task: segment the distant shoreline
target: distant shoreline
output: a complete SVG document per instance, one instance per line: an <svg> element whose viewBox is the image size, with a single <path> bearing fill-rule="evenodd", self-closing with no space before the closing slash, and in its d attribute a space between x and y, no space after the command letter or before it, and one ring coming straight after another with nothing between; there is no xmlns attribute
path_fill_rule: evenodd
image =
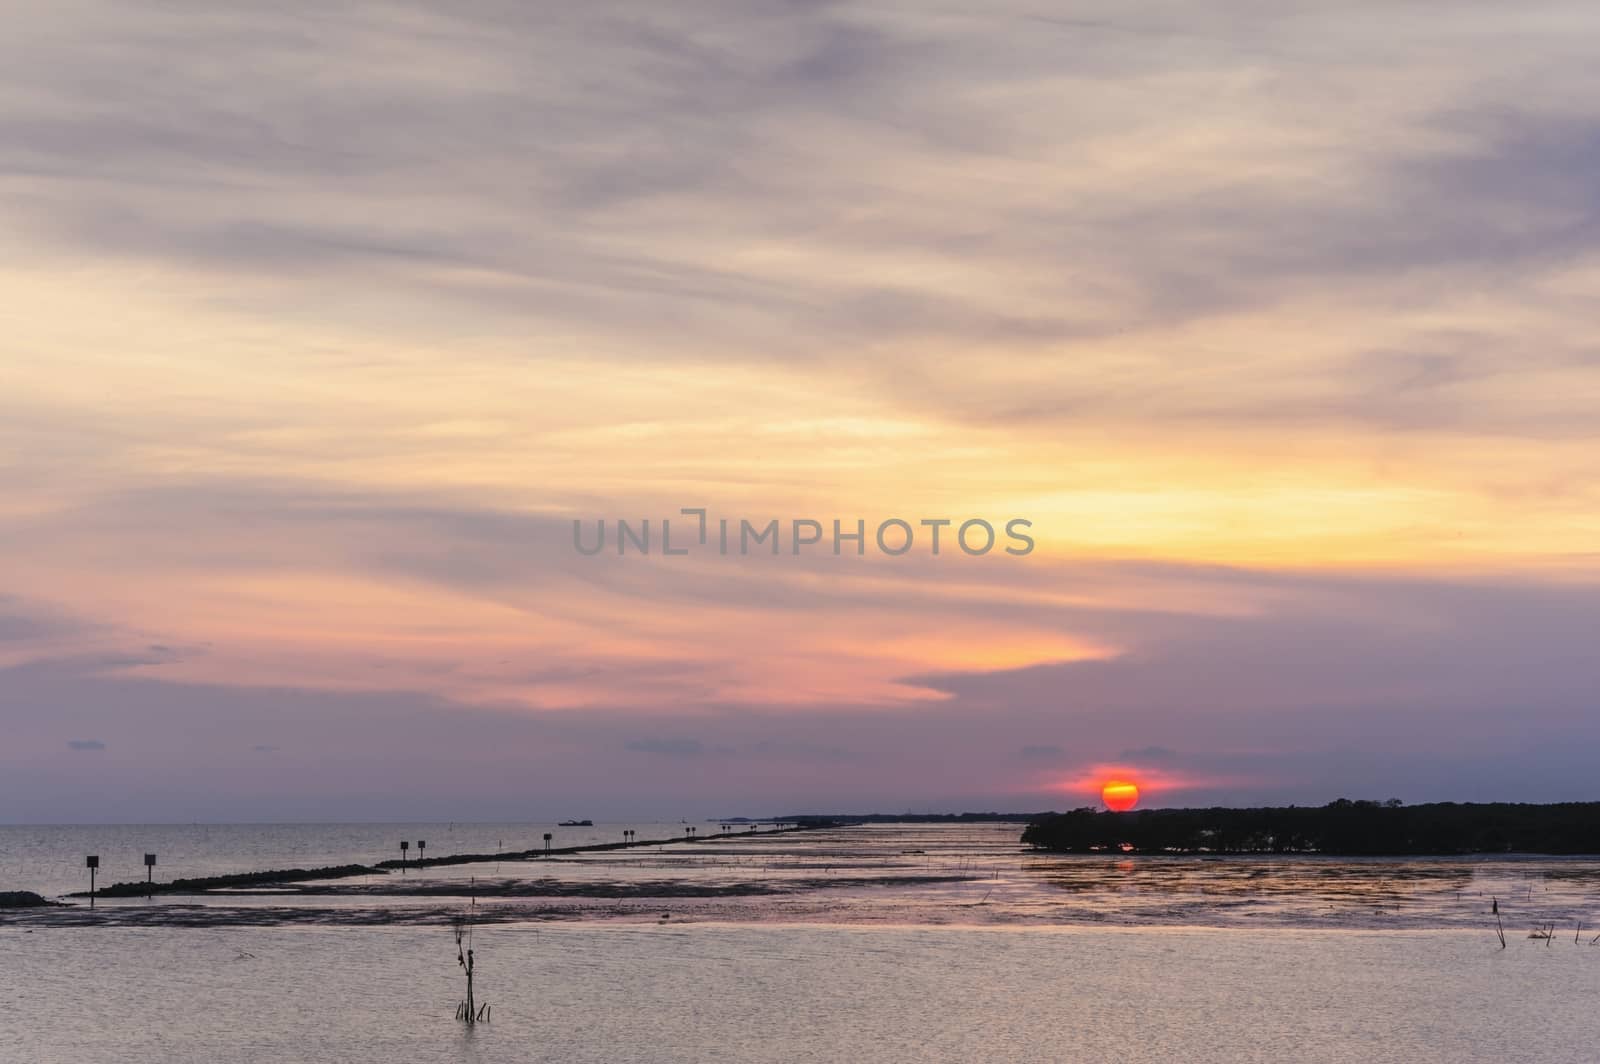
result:
<svg viewBox="0 0 1600 1064"><path fill-rule="evenodd" d="M761 822L774 821L812 826L835 826L874 823L1029 823L1060 814L1051 811L1030 813L966 812L955 814L871 813L859 814L799 814L768 818Z"/></svg>
<svg viewBox="0 0 1600 1064"><path fill-rule="evenodd" d="M1483 803L1435 803L1407 806L1393 799L1385 802L1340 800L1321 807L1157 809L1117 813L1085 808L1038 819L1024 830L1021 841L1034 849L1062 853L1186 856L1249 856L1420 857L1533 855L1537 856L1600 856L1600 802L1539 804Z"/></svg>

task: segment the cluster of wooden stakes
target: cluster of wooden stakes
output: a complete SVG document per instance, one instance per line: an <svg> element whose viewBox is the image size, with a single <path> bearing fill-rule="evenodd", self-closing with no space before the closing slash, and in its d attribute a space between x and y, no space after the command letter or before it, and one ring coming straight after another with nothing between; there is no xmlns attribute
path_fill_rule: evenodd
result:
<svg viewBox="0 0 1600 1064"><path fill-rule="evenodd" d="M455 1018L459 1021L472 1025L481 1022L488 1022L492 1017L492 1007L487 1003L480 1004L475 1003L473 986L475 958L472 943L472 918L475 913L476 900L473 896L467 913L454 917L452 922L458 951L458 962L466 977L466 996L458 1005Z"/></svg>
<svg viewBox="0 0 1600 1064"><path fill-rule="evenodd" d="M1542 940L1549 946L1554 939L1557 925L1554 921L1539 924L1528 936L1529 939ZM1492 906L1492 911L1496 919L1496 932L1502 950L1508 947L1498 905L1498 899L1494 898ZM1580 919L1576 925L1573 943L1580 944L1584 925ZM1600 933L1590 939L1589 945L1600 944Z"/></svg>

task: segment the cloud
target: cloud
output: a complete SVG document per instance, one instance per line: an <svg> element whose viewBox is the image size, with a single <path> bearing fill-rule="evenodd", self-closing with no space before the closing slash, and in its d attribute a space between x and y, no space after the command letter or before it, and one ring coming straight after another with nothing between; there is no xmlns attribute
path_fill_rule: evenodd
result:
<svg viewBox="0 0 1600 1064"><path fill-rule="evenodd" d="M1180 757L1176 752L1161 746L1152 745L1133 749L1124 750L1116 755L1116 759L1125 762L1164 762L1176 760Z"/></svg>
<svg viewBox="0 0 1600 1064"><path fill-rule="evenodd" d="M741 756L788 761L833 763L863 760L870 756L861 752L851 750L841 745L809 741L793 738L759 739L731 751Z"/></svg>
<svg viewBox="0 0 1600 1064"><path fill-rule="evenodd" d="M305 817L321 805L356 815L510 816L530 803L582 804L595 815L635 816L671 795L686 815L767 808L950 806L1027 809L1074 803L1107 767L1136 770L1153 804L1321 803L1342 795L1421 800L1573 800L1586 796L1593 775L1581 754L1597 741L1591 696L1599 678L1585 639L1600 620L1600 599L1588 588L1155 567L1178 587L1189 581L1261 595L1257 610L1203 620L1175 613L1096 612L1129 641L1125 655L1109 661L922 677L950 697L915 708L817 702L782 713L740 703L691 707L595 705L581 713L531 716L399 690L364 692L185 683L119 671L98 658L40 662L0 672L0 713L9 741L0 761L0 798L24 816L32 807L93 820L114 802L127 816L193 818L198 815ZM117 747L122 760L81 773L48 753L64 726ZM247 737L265 731L296 736L293 748L263 759ZM126 792L152 777L174 781L128 804Z"/></svg>
<svg viewBox="0 0 1600 1064"><path fill-rule="evenodd" d="M697 757L705 752L705 747L699 740L684 738L653 738L630 740L624 743L624 748L631 751L682 757Z"/></svg>
<svg viewBox="0 0 1600 1064"><path fill-rule="evenodd" d="M770 2L749 4L714 25L683 9L520 20L478 3L391 19L376 5L355 5L343 16L217 10L203 23L122 14L111 8L37 15L10 44L6 65L35 88L0 109L1 163L19 176L34 239L59 251L152 261L204 276L229 273L240 295L302 318L350 317L381 330L372 299L404 308L402 325L454 333L472 319L512 331L537 320L596 341L648 343L652 360L806 360L963 416L1053 405L1067 417L1102 398L1182 409L1260 395L1264 361L1200 357L1190 342L1165 377L1067 374L1110 338L1301 303L1333 288L1366 300L1392 282L1439 298L1517 266L1519 291L1597 247L1583 210L1595 112L1504 94L1492 75L1542 53L1550 82L1582 79L1583 62L1555 44L1582 21L1555 15L1514 49L1485 53L1503 27L1489 4L1467 5L1447 41L1398 20L1333 30L1346 49L1330 53L1326 20L1304 12L1220 25L1182 10L1047 20L1019 2L940 14ZM1003 386L970 367L956 396L906 367L1000 341L1014 353ZM307 63L342 71L336 99L299 75ZM1331 415L1361 419L1364 405L1338 393L1315 405ZM1372 306L1395 350L1417 333ZM1412 405L1413 416L1437 421L1449 404ZM77 56L92 47L96 77L79 78ZM1276 404L1256 401L1244 413L1270 418ZM419 320L413 302L424 294L436 316ZM843 353L877 345L871 364Z"/></svg>
<svg viewBox="0 0 1600 1064"><path fill-rule="evenodd" d="M0 594L0 644L42 643L62 637L83 634L90 626L58 609L42 603L26 601L17 596Z"/></svg>
<svg viewBox="0 0 1600 1064"><path fill-rule="evenodd" d="M1052 744L1029 744L1020 748L1017 756L1030 760L1056 760L1066 756L1065 748Z"/></svg>
<svg viewBox="0 0 1600 1064"><path fill-rule="evenodd" d="M106 744L98 740L92 739L85 740L69 740L67 743L68 748L75 751L97 751L106 749Z"/></svg>

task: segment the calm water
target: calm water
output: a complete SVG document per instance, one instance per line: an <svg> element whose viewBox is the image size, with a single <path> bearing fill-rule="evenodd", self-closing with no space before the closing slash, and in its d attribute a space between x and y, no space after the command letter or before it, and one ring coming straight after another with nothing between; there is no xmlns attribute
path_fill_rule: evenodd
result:
<svg viewBox="0 0 1600 1064"><path fill-rule="evenodd" d="M117 930L0 929L0 1061L55 1064L131 1058L179 1064L315 1062L831 1062L1116 1061L1122 1064L1243 1064L1249 1062L1444 1064L1593 1064L1596 1050L1587 1018L1600 991L1600 947L1486 949L1482 937L1466 933L1173 930L906 928L706 925L690 927L556 925L539 929L499 927L478 934L479 997L494 1004L494 1022L470 1031L450 1019L460 991L448 929Z"/></svg>
<svg viewBox="0 0 1600 1064"><path fill-rule="evenodd" d="M0 1063L63 1064L126 1057L176 1062L603 1061L919 1061L1318 1062L1578 1062L1598 1059L1585 1019L1600 993L1600 945L1577 925L1600 925L1600 862L1589 860L1194 860L1043 856L1020 850L1017 827L887 825L453 868L306 885L305 892L211 895L0 915ZM382 858L392 837L460 838L462 850L482 850L485 837L522 849L552 827L460 825L454 837L439 826L354 826L71 829L66 841L9 841L27 869L52 869L76 856L94 832L137 857L153 830L195 873ZM470 1031L450 1018L463 991L448 919L470 907L477 911L478 998L494 1005L494 1023ZM1500 950L1489 907L1499 904L1508 944ZM1527 936L1542 921L1559 924L1549 943ZM371 850L340 851L344 837ZM40 889L39 879L0 886Z"/></svg>

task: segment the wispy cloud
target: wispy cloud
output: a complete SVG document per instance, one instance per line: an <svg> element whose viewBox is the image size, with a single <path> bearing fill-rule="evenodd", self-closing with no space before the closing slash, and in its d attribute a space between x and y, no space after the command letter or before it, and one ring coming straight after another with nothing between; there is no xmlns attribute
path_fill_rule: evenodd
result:
<svg viewBox="0 0 1600 1064"><path fill-rule="evenodd" d="M624 748L631 751L682 757L697 757L705 752L705 747L699 740L686 738L653 738L630 740L624 743Z"/></svg>

